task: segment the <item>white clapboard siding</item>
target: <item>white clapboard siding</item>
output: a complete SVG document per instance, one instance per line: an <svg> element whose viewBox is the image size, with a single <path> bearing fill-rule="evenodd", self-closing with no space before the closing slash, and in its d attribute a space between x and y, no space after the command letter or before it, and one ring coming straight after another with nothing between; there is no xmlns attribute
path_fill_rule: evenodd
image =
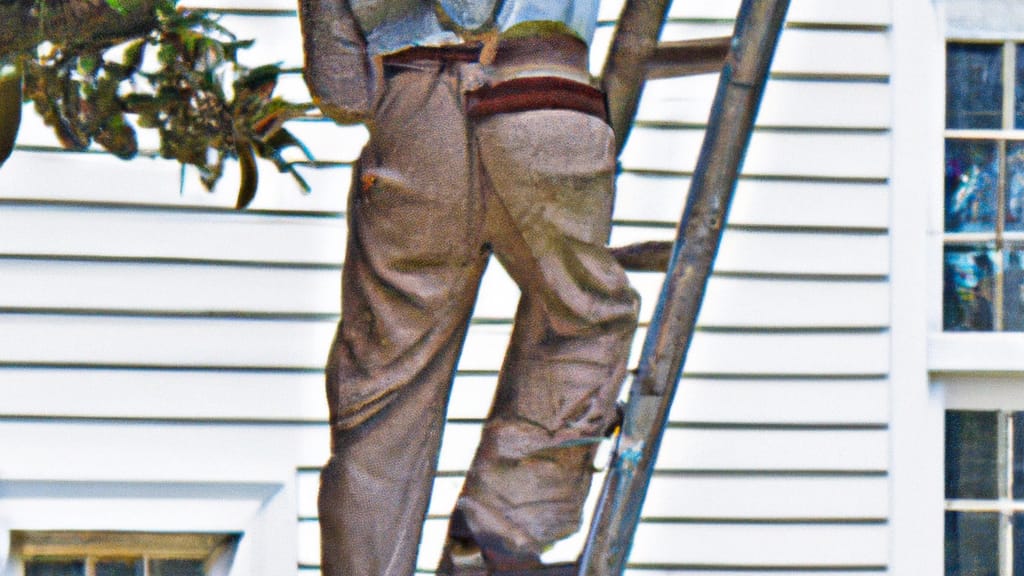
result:
<svg viewBox="0 0 1024 576"><path fill-rule="evenodd" d="M0 396L3 400L3 413L14 417L93 418L134 420L308 422L324 423L328 419L323 375L317 371L295 372L280 371L173 369L128 369L7 366L0 369Z"/></svg>
<svg viewBox="0 0 1024 576"><path fill-rule="evenodd" d="M683 471L838 472L876 472L887 469L887 431L871 429L734 429L668 428L658 458L658 467L663 470ZM443 442L439 464L441 471L460 472L468 469L480 431L479 424L450 424Z"/></svg>
<svg viewBox="0 0 1024 576"><path fill-rule="evenodd" d="M750 521L783 520L794 521L878 520L887 517L889 504L887 478L880 476L836 476L820 475L798 476L746 475L742 476L714 475L674 475L660 474L653 477L644 506L643 517L649 519L668 519ZM463 482L463 477L446 475L436 478L428 515L435 517L447 517L452 510ZM302 470L297 475L298 512L300 519L315 519L317 515L317 496L319 472L315 470Z"/></svg>
<svg viewBox="0 0 1024 576"><path fill-rule="evenodd" d="M681 381L669 418L673 423L786 425L853 426L881 426L889 421L889 404L888 383L883 379L819 377L803 379L722 377L713 378L685 376ZM485 419L497 384L497 374L463 374L456 379L453 390L453 402L448 412L449 419Z"/></svg>
<svg viewBox="0 0 1024 576"><path fill-rule="evenodd" d="M881 327L887 325L889 314L887 285L875 279L841 281L801 278L783 280L753 276L713 276L710 280L700 316L700 325L706 327L810 328L823 326L853 328ZM514 313L518 290L513 281L496 264L488 271L476 311L477 317L508 318ZM640 320L643 324L650 320L661 290L664 277L663 273L630 272L630 282L640 295L641 305Z"/></svg>
<svg viewBox="0 0 1024 576"><path fill-rule="evenodd" d="M646 523L639 526L630 560L638 565L697 567L747 568L754 569L764 566L800 569L802 574L804 568L839 569L877 568L886 565L888 554L888 538L885 526L876 524L763 524L739 525L704 523ZM443 542L445 520L427 520L417 563L421 570L430 570L436 565ZM317 564L319 556L319 536L317 522L306 521L297 523L300 540L299 555L301 564Z"/></svg>
<svg viewBox="0 0 1024 576"><path fill-rule="evenodd" d="M27 108L18 148L0 172L0 411L0 436L35 439L36 445L0 444L5 477L13 469L37 479L141 479L159 483L176 474L191 481L296 478L297 574L320 576L316 501L318 473L330 452L322 369L337 320L349 168L366 139L366 131L315 118L289 123L322 167L297 166L313 193L302 195L291 178L260 160L260 189L250 212L232 212L239 175L231 162L217 190L207 193L192 171L155 157L153 133L142 133L143 157L127 163L100 152L62 152L52 132ZM889 554L889 318L890 89L889 21L892 0L793 0L725 236L703 307L634 547L629 576L885 575ZM646 89L619 175L612 244L673 239L717 80L714 74L652 82ZM455 387L419 564L420 573L432 572L443 540L444 529L493 395L518 290L495 263L486 274ZM295 0L188 0L188 5L229 10L222 23L257 44L242 55L244 63L302 64ZM665 39L726 35L740 0L673 2ZM607 0L592 53L592 70L599 71L622 0ZM660 289L661 273L630 273L642 298L641 321L647 323ZM300 75L283 76L277 92L299 101L309 97ZM550 559L571 559L579 536L560 549ZM181 445L199 446L199 454L179 460ZM634 341L630 365L635 367L645 330ZM287 460L287 470L266 468L268 458Z"/></svg>
<svg viewBox="0 0 1024 576"><path fill-rule="evenodd" d="M334 321L290 319L108 316L52 313L27 314L0 314L0 363L38 365L64 365L237 368L251 366L267 369L322 370L335 327ZM888 370L887 334L877 331L829 333L700 331L693 337L685 373L740 375L879 375ZM472 324L459 368L474 371L493 371L499 366L511 332L508 325ZM645 331L639 329L630 363L635 365Z"/></svg>
<svg viewBox="0 0 1024 576"><path fill-rule="evenodd" d="M888 274L888 236L877 233L842 232L833 234L810 231L733 230L726 230L713 268L720 273L751 274L851 276L883 276ZM611 233L611 245L625 245L643 241L675 239L675 230L667 227L655 228L635 226L616 226Z"/></svg>
<svg viewBox="0 0 1024 576"><path fill-rule="evenodd" d="M787 15L787 22L792 23L829 25L887 26L890 21L890 0L866 0L855 3L838 3L831 0L793 0ZM740 5L740 0L693 0L685 2L675 2L670 6L669 19L705 19L714 20L734 18ZM625 0L604 0L601 4L601 18L608 21L617 19Z"/></svg>
<svg viewBox="0 0 1024 576"><path fill-rule="evenodd" d="M884 183L790 180L764 180L749 178L739 180L727 222L732 226L833 228L838 230L861 229L884 229L889 223L889 186ZM651 173L626 172L619 176L615 213L617 221L677 224L691 183L689 176Z"/></svg>
<svg viewBox="0 0 1024 576"><path fill-rule="evenodd" d="M41 199L46 201L232 209L237 201L238 181L237 162L228 161L222 181L213 192L207 191L196 179L188 178L183 188L180 177L182 171L175 161L140 157L127 162L107 154L60 152L56 150L17 149L0 171L0 199L28 201ZM257 160L259 168L259 189L249 211L276 211L337 213L344 209L351 172L349 166L336 166L312 168L302 166L296 167L312 188L311 194L304 194L290 175L279 173L269 161ZM6 211L7 207L0 207L0 213Z"/></svg>
<svg viewBox="0 0 1024 576"><path fill-rule="evenodd" d="M760 131L753 134L743 167L743 173L749 176L882 179L888 176L889 138L887 134L871 132L806 132ZM703 138L703 131L694 129L670 129L639 126L634 129L622 155L622 162L625 169L671 172L692 172Z"/></svg>
<svg viewBox="0 0 1024 576"><path fill-rule="evenodd" d="M790 28L781 36L772 68L772 73L779 75L882 77L889 74L889 47L886 32L870 30L842 30ZM662 32L662 40L684 40L726 36L732 33L732 23L704 23L669 21ZM591 51L591 72L599 73L611 41L613 30L610 26L597 29Z"/></svg>
<svg viewBox="0 0 1024 576"><path fill-rule="evenodd" d="M342 260L345 234L344 220L337 217L278 215L216 211L201 212L158 210L130 210L122 208L13 204L0 206L0 255L63 256L128 259L195 260L222 262L273 263L316 266L323 265L337 266Z"/></svg>
<svg viewBox="0 0 1024 576"><path fill-rule="evenodd" d="M777 128L817 128L886 129L890 122L889 88L885 82L864 82L778 79L770 82L766 88L757 119L759 126ZM637 122L703 124L707 122L718 79L716 75L706 75L654 80L646 84L637 114Z"/></svg>

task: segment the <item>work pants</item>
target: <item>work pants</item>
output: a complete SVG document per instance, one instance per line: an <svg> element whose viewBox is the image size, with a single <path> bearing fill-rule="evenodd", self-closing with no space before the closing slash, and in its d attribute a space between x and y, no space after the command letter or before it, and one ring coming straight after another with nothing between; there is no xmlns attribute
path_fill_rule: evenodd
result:
<svg viewBox="0 0 1024 576"><path fill-rule="evenodd" d="M615 161L612 131L601 118L571 110L548 109L504 113L470 121L465 112L465 94L487 80L489 70L473 62L423 61L392 67L354 175L349 208L349 236L343 274L342 319L328 362L327 385L333 453L321 476L319 507L324 576L411 576L437 462L451 384L482 274L492 252L518 284L522 293L496 396L457 506L477 541L531 554L577 530L590 481L596 442L612 422L636 321L637 299L624 273L605 247L610 229Z"/></svg>

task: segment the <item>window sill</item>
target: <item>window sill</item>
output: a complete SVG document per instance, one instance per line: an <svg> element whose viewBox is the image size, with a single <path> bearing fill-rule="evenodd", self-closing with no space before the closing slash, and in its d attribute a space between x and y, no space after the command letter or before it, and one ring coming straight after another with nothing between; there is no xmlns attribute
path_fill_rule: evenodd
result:
<svg viewBox="0 0 1024 576"><path fill-rule="evenodd" d="M930 334L928 340L928 369L930 373L993 373L1024 372L1024 332L944 332Z"/></svg>

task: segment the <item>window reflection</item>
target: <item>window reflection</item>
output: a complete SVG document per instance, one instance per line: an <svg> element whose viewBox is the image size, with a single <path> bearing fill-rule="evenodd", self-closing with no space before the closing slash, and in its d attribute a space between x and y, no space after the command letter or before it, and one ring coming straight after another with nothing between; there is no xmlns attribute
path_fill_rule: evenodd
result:
<svg viewBox="0 0 1024 576"><path fill-rule="evenodd" d="M32 561L25 564L25 576L85 576L85 561Z"/></svg>
<svg viewBox="0 0 1024 576"><path fill-rule="evenodd" d="M998 210L996 202L999 179L999 163L996 143L987 141L947 140L945 159L945 204L946 208L945 225L946 232L994 232Z"/></svg>
<svg viewBox="0 0 1024 576"><path fill-rule="evenodd" d="M1024 331L1024 250L1006 250L1006 261L1003 276L1003 304L1002 308L1003 316L1003 329L1009 331Z"/></svg>
<svg viewBox="0 0 1024 576"><path fill-rule="evenodd" d="M1003 86L1002 79L1002 44L974 44L950 43L947 47L947 129L998 129L1002 127Z"/></svg>
<svg viewBox="0 0 1024 576"><path fill-rule="evenodd" d="M1024 129L1024 44L1018 44L1016 48L1015 94L1015 114L1014 127L1017 129Z"/></svg>
<svg viewBox="0 0 1024 576"><path fill-rule="evenodd" d="M946 576L998 576L999 572L998 550L1000 517L998 513L968 513L947 511L945 515L946 553L945 572Z"/></svg>
<svg viewBox="0 0 1024 576"><path fill-rule="evenodd" d="M96 563L95 572L96 576L145 576L145 562L141 559L135 560L105 560Z"/></svg>
<svg viewBox="0 0 1024 576"><path fill-rule="evenodd" d="M999 458L997 442L998 414L994 412L948 411L946 415L945 498L992 499L998 497L998 466Z"/></svg>
<svg viewBox="0 0 1024 576"><path fill-rule="evenodd" d="M150 576L204 576L204 571L203 562L198 560L189 560L167 559L165 560L152 560L149 572Z"/></svg>
<svg viewBox="0 0 1024 576"><path fill-rule="evenodd" d="M950 246L945 249L943 300L944 321L944 330L983 331L990 331L994 328L993 299L996 274L996 253L983 246L977 247Z"/></svg>

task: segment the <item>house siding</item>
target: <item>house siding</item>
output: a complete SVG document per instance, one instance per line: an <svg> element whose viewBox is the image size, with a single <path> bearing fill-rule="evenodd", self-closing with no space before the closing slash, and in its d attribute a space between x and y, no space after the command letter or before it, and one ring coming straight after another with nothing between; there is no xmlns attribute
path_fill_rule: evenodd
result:
<svg viewBox="0 0 1024 576"><path fill-rule="evenodd" d="M100 152L65 153L33 113L27 115L17 151L0 173L0 432L0 479L94 480L108 482L279 482L287 486L294 536L281 537L301 575L318 574L317 475L330 450L320 375L337 319L345 236L344 207L350 168L366 131L314 119L290 124L319 162L298 167L313 189L309 196L263 161L258 199L249 212L231 212L237 180L232 167L216 192L203 191L195 175L151 154L127 164ZM794 0L708 291L630 560L630 576L708 576L885 574L889 564L890 285L890 0L853 2ZM622 163L611 243L673 238L706 121L716 79L712 75L649 82ZM418 566L427 573L437 561L447 518L487 410L510 329L518 290L497 265L488 270L460 366ZM192 1L187 4L224 10L223 24L257 43L244 57L251 63L278 61L298 68L302 55L293 3L282 0ZM728 34L739 1L676 1L663 37L679 39ZM634 367L663 275L631 273L642 296L641 325L631 361ZM599 69L621 2L605 1L594 49L594 71ZM295 98L307 97L299 76L283 77L280 89ZM71 437L73 449L54 450L52 458L81 460L47 467L49 446ZM579 537L552 550L550 559L571 559L578 551ZM206 469L219 449L229 469ZM182 456L195 444L205 445L201 459ZM154 516L179 527L170 509ZM17 445L43 451L36 458ZM276 448L261 456L263 442Z"/></svg>

